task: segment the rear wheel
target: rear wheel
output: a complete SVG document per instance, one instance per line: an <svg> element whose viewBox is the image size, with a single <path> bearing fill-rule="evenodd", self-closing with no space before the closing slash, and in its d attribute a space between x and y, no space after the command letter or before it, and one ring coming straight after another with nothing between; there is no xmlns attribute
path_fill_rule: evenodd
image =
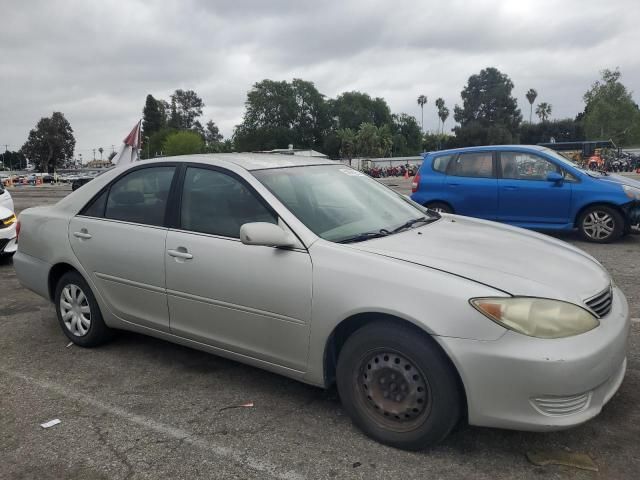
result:
<svg viewBox="0 0 640 480"><path fill-rule="evenodd" d="M82 276L76 272L68 272L61 277L57 285L54 298L58 319L61 327L66 336L74 343L83 347L92 347L104 343L113 337L113 331L107 327L103 320L99 307L90 288Z"/></svg>
<svg viewBox="0 0 640 480"><path fill-rule="evenodd" d="M580 232L583 238L588 241L598 243L608 243L616 240L624 234L625 229L624 218L616 209L605 205L596 205L586 209L580 216L577 223Z"/></svg>
<svg viewBox="0 0 640 480"><path fill-rule="evenodd" d="M453 210L451 206L443 202L432 202L425 205L427 208L435 211L439 213L453 213Z"/></svg>
<svg viewBox="0 0 640 480"><path fill-rule="evenodd" d="M461 416L462 402L455 372L447 357L426 335L417 334L412 328L392 323L376 322L360 329L350 336L340 352L337 367L337 386L344 407L354 423L369 436L380 442L397 448L417 450L436 444L447 436Z"/></svg>

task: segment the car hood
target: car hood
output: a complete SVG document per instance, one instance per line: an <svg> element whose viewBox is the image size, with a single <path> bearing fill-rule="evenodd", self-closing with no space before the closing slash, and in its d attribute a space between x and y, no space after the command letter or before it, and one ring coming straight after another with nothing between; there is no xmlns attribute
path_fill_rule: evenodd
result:
<svg viewBox="0 0 640 480"><path fill-rule="evenodd" d="M358 243L350 244L353 248L437 269L481 283L514 295L545 297L580 303L606 288L610 282L610 276L594 258L577 248L551 237L526 230L492 222L454 215L443 215L441 219L428 225L393 235Z"/></svg>
<svg viewBox="0 0 640 480"><path fill-rule="evenodd" d="M640 181L627 177L620 175L612 174L607 175L599 177L591 177L597 179L597 180L612 184L625 185L632 186L630 187L640 188Z"/></svg>
<svg viewBox="0 0 640 480"><path fill-rule="evenodd" d="M0 219L4 219L9 217L13 215L14 213L12 210L4 206L0 205Z"/></svg>

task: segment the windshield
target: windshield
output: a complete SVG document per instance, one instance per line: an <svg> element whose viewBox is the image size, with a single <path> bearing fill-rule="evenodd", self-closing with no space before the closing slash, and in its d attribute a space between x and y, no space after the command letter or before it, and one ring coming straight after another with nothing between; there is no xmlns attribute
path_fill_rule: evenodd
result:
<svg viewBox="0 0 640 480"><path fill-rule="evenodd" d="M323 165L260 170L251 173L262 183L294 214L312 231L321 238L336 242L358 241L394 233L404 227L408 228L415 223L432 221L440 217L436 213L429 212L362 173L342 165Z"/></svg>

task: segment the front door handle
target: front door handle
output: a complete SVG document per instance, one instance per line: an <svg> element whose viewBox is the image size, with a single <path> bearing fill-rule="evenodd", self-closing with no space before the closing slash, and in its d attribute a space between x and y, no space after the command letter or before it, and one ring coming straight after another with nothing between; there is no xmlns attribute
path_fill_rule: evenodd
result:
<svg viewBox="0 0 640 480"><path fill-rule="evenodd" d="M171 249L167 250L168 255L177 258L186 260L194 258L192 254L188 253L187 249L183 247L179 247L176 249Z"/></svg>
<svg viewBox="0 0 640 480"><path fill-rule="evenodd" d="M74 232L73 234L76 238L83 239L91 239L92 237L92 235L88 233L87 229L86 228L82 228L79 232Z"/></svg>

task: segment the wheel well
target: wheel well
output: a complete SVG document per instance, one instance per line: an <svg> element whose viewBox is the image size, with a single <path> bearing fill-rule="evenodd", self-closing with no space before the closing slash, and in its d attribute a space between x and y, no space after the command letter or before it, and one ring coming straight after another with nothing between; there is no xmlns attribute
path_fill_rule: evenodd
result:
<svg viewBox="0 0 640 480"><path fill-rule="evenodd" d="M48 280L48 289L50 300L54 301L55 290L58 282L61 277L66 273L72 271L77 271L74 267L66 263L58 263L52 267L49 273Z"/></svg>
<svg viewBox="0 0 640 480"><path fill-rule="evenodd" d="M605 206L613 209L617 211L622 216L626 226L627 218L622 208L618 205L612 203L604 202L595 202L584 206L578 211L575 217L574 222L574 226L578 228L578 221L581 215L588 209L597 206Z"/></svg>
<svg viewBox="0 0 640 480"><path fill-rule="evenodd" d="M344 320L337 325L329 337L325 348L324 361L324 379L326 388L330 387L335 383L335 379L337 363L340 352L347 339L357 330L367 324L373 321L382 321L410 327L414 331L442 353L449 361L452 371L455 372L457 382L461 393L461 397L465 403L463 411L467 411L467 401L465 388L459 373L456 367L447 354L437 342L426 332L412 323L392 315L373 312L368 312L354 315Z"/></svg>
<svg viewBox="0 0 640 480"><path fill-rule="evenodd" d="M426 207L430 204L438 203L446 205L451 209L451 211L455 213L455 209L453 207L450 202L442 200L430 200L432 201L425 202L423 206Z"/></svg>

